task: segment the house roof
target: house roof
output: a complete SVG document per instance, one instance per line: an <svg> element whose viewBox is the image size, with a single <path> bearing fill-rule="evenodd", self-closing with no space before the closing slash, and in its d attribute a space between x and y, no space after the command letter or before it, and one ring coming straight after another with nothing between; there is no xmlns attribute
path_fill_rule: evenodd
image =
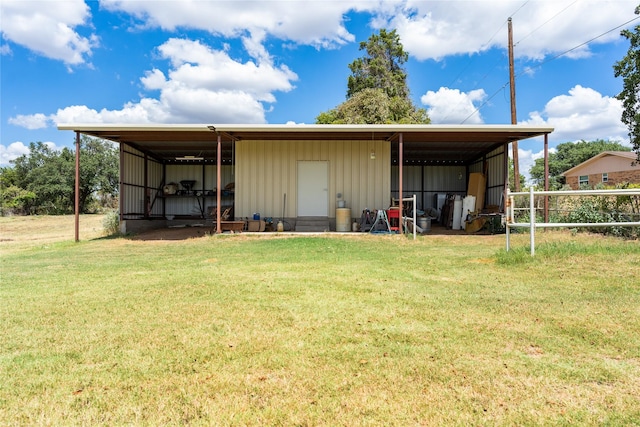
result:
<svg viewBox="0 0 640 427"><path fill-rule="evenodd" d="M629 151L604 151L573 167L560 174L563 176L567 176L571 175L576 171L586 166L595 162L599 159L609 156L615 156L625 158L633 161L638 159L636 153Z"/></svg>
<svg viewBox="0 0 640 427"><path fill-rule="evenodd" d="M442 164L458 163L467 164L507 143L552 133L553 128L546 127L515 125L401 125L397 124L383 125L296 125L201 124L145 124L141 125L121 124L59 124L58 130L70 130L120 143L126 143L162 162L175 162L177 157L196 156L213 161L216 155L217 135L221 135L223 144L223 158L230 160L232 153L232 141L252 140L269 141L283 141L358 140L362 141L385 140L392 143L392 158L397 159L398 140L402 134L405 163Z"/></svg>

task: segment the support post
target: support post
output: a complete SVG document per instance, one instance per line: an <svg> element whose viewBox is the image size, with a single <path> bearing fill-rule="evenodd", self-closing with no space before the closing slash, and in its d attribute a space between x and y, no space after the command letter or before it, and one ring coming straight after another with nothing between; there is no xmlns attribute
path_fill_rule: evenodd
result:
<svg viewBox="0 0 640 427"><path fill-rule="evenodd" d="M123 219L123 215L125 203L124 202L125 197L124 192L124 169L123 165L125 164L125 156L124 145L122 142L119 146L119 151L120 155L119 160L120 169L119 174L119 198L118 196L119 204L119 226L121 229ZM164 214L164 198L163 200L163 216ZM164 176L164 165L163 167L163 178Z"/></svg>
<svg viewBox="0 0 640 427"><path fill-rule="evenodd" d="M150 216L151 204L151 194L150 190L148 186L148 157L147 153L144 153L144 168L143 166L144 174L143 180L144 184L144 218L148 220Z"/></svg>
<svg viewBox="0 0 640 427"><path fill-rule="evenodd" d="M548 134L545 133L544 138L544 191L549 191L549 170L548 147ZM547 223L549 222L549 196L545 194L544 199L544 222Z"/></svg>
<svg viewBox="0 0 640 427"><path fill-rule="evenodd" d="M500 209L504 209L504 212L507 213L507 202L509 190L509 171L508 167L509 151L509 143L505 143L503 147L503 155L504 159L503 164L504 182L502 206L500 206Z"/></svg>
<svg viewBox="0 0 640 427"><path fill-rule="evenodd" d="M399 135L399 200L400 218L403 214L403 135L401 132Z"/></svg>
<svg viewBox="0 0 640 427"><path fill-rule="evenodd" d="M217 156L216 167L216 225L216 233L219 234L222 232L221 225L221 193L222 189L221 168L222 159L221 146L221 135L217 133L217 147L216 152Z"/></svg>
<svg viewBox="0 0 640 427"><path fill-rule="evenodd" d="M76 131L75 151L75 199L74 203L75 217L75 241L78 242L79 240L79 219L80 197L80 133Z"/></svg>

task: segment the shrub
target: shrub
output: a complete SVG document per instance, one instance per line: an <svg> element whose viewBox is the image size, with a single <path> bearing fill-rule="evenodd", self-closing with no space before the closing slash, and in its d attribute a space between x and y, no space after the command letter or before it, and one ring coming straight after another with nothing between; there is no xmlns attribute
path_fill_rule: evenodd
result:
<svg viewBox="0 0 640 427"><path fill-rule="evenodd" d="M119 215L118 211L112 210L107 212L103 220L103 227L107 235L114 235L119 234Z"/></svg>

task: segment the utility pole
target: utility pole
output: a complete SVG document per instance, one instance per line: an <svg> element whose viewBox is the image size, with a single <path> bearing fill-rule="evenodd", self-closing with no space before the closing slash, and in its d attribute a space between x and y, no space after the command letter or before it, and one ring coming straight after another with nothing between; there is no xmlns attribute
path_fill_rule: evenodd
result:
<svg viewBox="0 0 640 427"><path fill-rule="evenodd" d="M517 124L516 105L515 83L514 68L513 39L512 22L512 18L508 17L508 49L509 63L510 85L511 118L511 124ZM514 186L515 192L520 192L519 156L518 158L518 141L512 141L512 154L514 166Z"/></svg>

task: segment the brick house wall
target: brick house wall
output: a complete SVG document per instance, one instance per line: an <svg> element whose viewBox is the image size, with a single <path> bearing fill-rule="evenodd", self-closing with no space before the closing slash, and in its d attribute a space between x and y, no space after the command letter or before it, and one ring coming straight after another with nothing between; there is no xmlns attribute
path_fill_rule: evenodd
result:
<svg viewBox="0 0 640 427"><path fill-rule="evenodd" d="M589 187L593 187L599 184L603 184L609 186L614 186L623 183L633 183L640 184L640 170L627 170L629 171L612 172L608 172L608 178L607 182L602 182L602 173L588 175L589 179ZM579 189L579 176L566 176L566 184L575 190Z"/></svg>

